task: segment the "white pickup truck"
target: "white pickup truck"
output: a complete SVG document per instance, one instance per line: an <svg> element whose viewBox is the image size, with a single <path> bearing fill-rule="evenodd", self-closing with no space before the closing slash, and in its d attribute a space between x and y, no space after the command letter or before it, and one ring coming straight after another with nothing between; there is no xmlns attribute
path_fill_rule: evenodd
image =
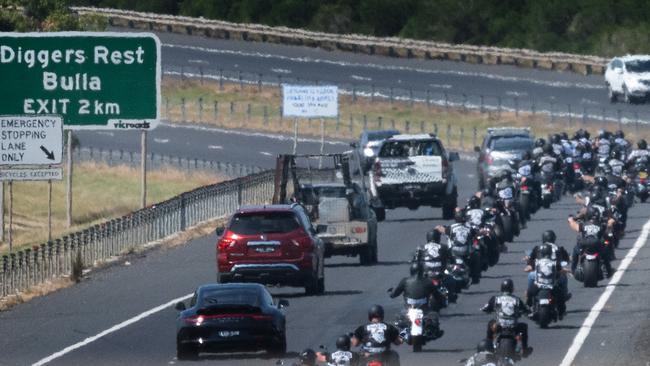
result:
<svg viewBox="0 0 650 366"><path fill-rule="evenodd" d="M423 205L435 207L442 207L442 215L444 219L452 219L457 203L457 183L451 163L459 159L458 153L448 153L444 148L441 141L433 134L418 134L414 135L402 134L391 137L384 141L369 173L371 204L379 221L385 219L385 210L400 207L405 207L414 210Z"/></svg>

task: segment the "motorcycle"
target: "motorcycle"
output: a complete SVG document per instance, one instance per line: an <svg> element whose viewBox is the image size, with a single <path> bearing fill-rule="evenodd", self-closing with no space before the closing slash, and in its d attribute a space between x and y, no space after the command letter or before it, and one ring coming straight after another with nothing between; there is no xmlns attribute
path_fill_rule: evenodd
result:
<svg viewBox="0 0 650 366"><path fill-rule="evenodd" d="M546 209L550 208L551 203L554 201L555 193L554 194L555 188L552 178L544 175L541 185L541 200L542 206Z"/></svg>
<svg viewBox="0 0 650 366"><path fill-rule="evenodd" d="M433 311L425 314L420 304L409 304L405 313L397 315L394 325L400 330L400 336L404 342L412 346L413 352L421 352L423 347L427 342L432 341L441 337L443 332L439 329L438 322L438 313Z"/></svg>
<svg viewBox="0 0 650 366"><path fill-rule="evenodd" d="M650 183L648 180L648 174L647 170L642 170L638 171L638 172L634 178L634 183L636 195L642 203L645 203L650 195Z"/></svg>
<svg viewBox="0 0 650 366"><path fill-rule="evenodd" d="M519 181L520 203L521 211L525 216L527 220L530 220L532 214L536 212L538 208L537 205L538 202L535 196L533 187L529 183L529 178L521 177Z"/></svg>
<svg viewBox="0 0 650 366"><path fill-rule="evenodd" d="M580 251L580 254L578 258L578 262L574 276L576 280L583 283L585 287L597 287L598 281L603 279L602 261L599 257L600 255L597 248L594 246L589 246L587 247L583 246Z"/></svg>
<svg viewBox="0 0 650 366"><path fill-rule="evenodd" d="M533 302L533 320L535 320L542 329L547 328L550 323L558 320L558 311L552 289L540 288Z"/></svg>
<svg viewBox="0 0 650 366"><path fill-rule="evenodd" d="M581 163L574 159L571 165L573 174L573 178L570 185L569 184L569 189L571 193L575 193L584 189L585 185L582 178L584 174L583 173L583 168Z"/></svg>
<svg viewBox="0 0 650 366"><path fill-rule="evenodd" d="M464 289L468 289L470 286L470 279L469 270L463 259L458 257L454 257L454 263L448 265L448 267L444 272L451 277L455 283L454 287L457 293L459 293Z"/></svg>
<svg viewBox="0 0 650 366"><path fill-rule="evenodd" d="M503 230L504 238L506 242L512 242L516 236L520 235L520 231L519 220L517 210L514 209L514 201L509 199L508 200L502 199L498 199L496 202L497 213L498 213Z"/></svg>
<svg viewBox="0 0 650 366"><path fill-rule="evenodd" d="M509 358L515 361L520 361L522 352L521 339L522 335L516 332L513 326L508 326L500 325L498 327L498 331L495 335L494 345L495 353L498 357L502 357Z"/></svg>

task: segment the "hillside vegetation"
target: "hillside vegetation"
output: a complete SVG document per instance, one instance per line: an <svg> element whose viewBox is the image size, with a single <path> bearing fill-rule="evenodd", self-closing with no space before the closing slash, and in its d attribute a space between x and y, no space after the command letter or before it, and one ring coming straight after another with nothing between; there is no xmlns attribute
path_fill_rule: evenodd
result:
<svg viewBox="0 0 650 366"><path fill-rule="evenodd" d="M608 56L630 53L650 53L650 0L544 0L280 0L71 0L76 5L107 7L179 15L210 18L238 22L259 23L276 26L285 26L337 33L355 33L379 36L396 36L454 43L536 49L542 51L560 51Z"/></svg>

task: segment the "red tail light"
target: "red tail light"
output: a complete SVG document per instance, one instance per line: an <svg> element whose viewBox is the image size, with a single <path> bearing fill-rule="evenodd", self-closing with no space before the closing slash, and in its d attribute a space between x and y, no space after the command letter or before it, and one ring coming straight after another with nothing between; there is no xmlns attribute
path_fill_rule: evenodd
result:
<svg viewBox="0 0 650 366"><path fill-rule="evenodd" d="M440 282L436 279L432 279L432 282L434 286L438 286Z"/></svg>
<svg viewBox="0 0 650 366"><path fill-rule="evenodd" d="M236 240L232 238L225 237L218 241L218 250L221 251L225 251L230 248L232 248L235 244L236 246Z"/></svg>
<svg viewBox="0 0 650 366"><path fill-rule="evenodd" d="M574 162L573 165L573 169L575 170L579 170L580 168L580 164L576 162Z"/></svg>
<svg viewBox="0 0 650 366"><path fill-rule="evenodd" d="M610 243L610 241L609 240L605 240L604 243L605 245L609 245Z"/></svg>
<svg viewBox="0 0 650 366"><path fill-rule="evenodd" d="M422 321L420 320L422 319L415 319L414 323L416 324L414 325L421 326Z"/></svg>
<svg viewBox="0 0 650 366"><path fill-rule="evenodd" d="M365 227L352 227L351 230L352 233L357 234L365 233L367 230L367 228Z"/></svg>
<svg viewBox="0 0 650 366"><path fill-rule="evenodd" d="M377 360L372 360L374 361L370 361L365 365L368 366L383 366L383 364L382 362Z"/></svg>
<svg viewBox="0 0 650 366"><path fill-rule="evenodd" d="M640 178L640 183L644 185L646 184L646 178Z"/></svg>

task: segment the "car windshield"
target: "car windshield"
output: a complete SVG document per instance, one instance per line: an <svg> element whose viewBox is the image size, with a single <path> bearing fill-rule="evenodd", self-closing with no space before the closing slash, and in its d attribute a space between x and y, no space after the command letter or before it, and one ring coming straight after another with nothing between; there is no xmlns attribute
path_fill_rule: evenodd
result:
<svg viewBox="0 0 650 366"><path fill-rule="evenodd" d="M650 72L650 60L632 60L634 61L629 61L625 63L627 71L630 72L635 73L639 73Z"/></svg>
<svg viewBox="0 0 650 366"><path fill-rule="evenodd" d="M258 291L254 289L232 288L225 289L211 289L202 291L200 301L200 306L221 305L247 305L256 307L260 307L261 301Z"/></svg>
<svg viewBox="0 0 650 366"><path fill-rule="evenodd" d="M367 135L367 140L370 141L374 141L386 139L398 134L398 132L396 131L377 131L373 132L368 132Z"/></svg>
<svg viewBox="0 0 650 366"><path fill-rule="evenodd" d="M443 154L440 145L434 140L418 140L406 141L400 140L398 141L388 141L383 144L379 156L382 157L403 157L427 155L430 156L439 156Z"/></svg>
<svg viewBox="0 0 650 366"><path fill-rule="evenodd" d="M315 188L316 195L320 198L320 197L341 198L346 198L346 187L342 186L320 186Z"/></svg>
<svg viewBox="0 0 650 366"><path fill-rule="evenodd" d="M246 235L250 235L266 233L288 233L300 228L300 223L292 212L266 212L262 213L247 213L237 214L234 218L230 226L229 230L237 234Z"/></svg>
<svg viewBox="0 0 650 366"><path fill-rule="evenodd" d="M491 140L489 148L494 151L524 151L532 149L533 143L534 143L532 139L526 137L514 136L509 137L505 137L495 138Z"/></svg>

